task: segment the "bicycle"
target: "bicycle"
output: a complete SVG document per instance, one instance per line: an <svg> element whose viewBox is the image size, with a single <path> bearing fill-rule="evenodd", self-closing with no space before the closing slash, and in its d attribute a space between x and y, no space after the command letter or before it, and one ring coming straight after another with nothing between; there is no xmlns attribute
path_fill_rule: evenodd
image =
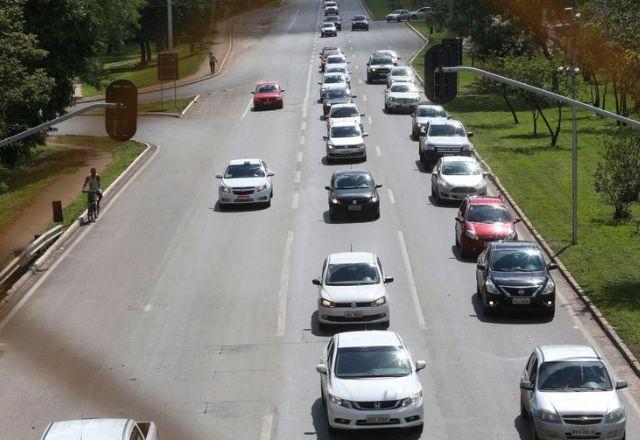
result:
<svg viewBox="0 0 640 440"><path fill-rule="evenodd" d="M99 209L98 196L97 191L82 191L88 194L87 203L87 222L94 222L97 220L99 213Z"/></svg>

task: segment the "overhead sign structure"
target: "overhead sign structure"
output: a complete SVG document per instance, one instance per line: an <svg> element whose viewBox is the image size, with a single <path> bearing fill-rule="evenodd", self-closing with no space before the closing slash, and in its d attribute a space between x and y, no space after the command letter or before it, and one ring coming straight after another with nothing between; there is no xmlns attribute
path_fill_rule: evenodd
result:
<svg viewBox="0 0 640 440"><path fill-rule="evenodd" d="M458 66L462 64L462 38L448 38L442 40L441 44L433 46L425 53L424 63L425 79L425 94L429 100L435 103L440 104L451 102L457 96L458 80L458 75L454 72L447 73L440 71L440 68Z"/></svg>
<svg viewBox="0 0 640 440"><path fill-rule="evenodd" d="M115 106L105 108L105 130L112 139L119 141L126 141L130 139L135 135L137 128L137 88L130 80L121 79L113 82L107 87L105 97L107 103L116 104Z"/></svg>

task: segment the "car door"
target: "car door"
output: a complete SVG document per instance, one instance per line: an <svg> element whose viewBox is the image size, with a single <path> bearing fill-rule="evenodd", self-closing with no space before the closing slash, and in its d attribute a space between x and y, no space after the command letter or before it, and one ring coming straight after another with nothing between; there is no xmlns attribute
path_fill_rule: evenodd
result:
<svg viewBox="0 0 640 440"><path fill-rule="evenodd" d="M522 390L522 400L526 411L531 414L535 411L537 406L535 400L535 390L537 387L537 377L538 373L539 361L536 352L532 356L531 363L527 371L527 380L531 382L534 386L534 390Z"/></svg>
<svg viewBox="0 0 640 440"><path fill-rule="evenodd" d="M335 335L327 345L323 354L321 358L321 363L324 363L327 367L327 374L321 374L321 391L322 395L326 400L327 396L327 382L330 382L332 373L333 365L335 342Z"/></svg>
<svg viewBox="0 0 640 440"><path fill-rule="evenodd" d="M490 260L491 254L490 248L487 248L478 256L476 270L477 292L482 293L483 291L483 287L488 269L488 265Z"/></svg>
<svg viewBox="0 0 640 440"><path fill-rule="evenodd" d="M455 222L455 233L459 243L462 239L462 235L464 232L464 225L466 216L466 212L468 205L468 200L464 199L460 206L459 210L456 216L458 218ZM438 173L438 177L440 176Z"/></svg>

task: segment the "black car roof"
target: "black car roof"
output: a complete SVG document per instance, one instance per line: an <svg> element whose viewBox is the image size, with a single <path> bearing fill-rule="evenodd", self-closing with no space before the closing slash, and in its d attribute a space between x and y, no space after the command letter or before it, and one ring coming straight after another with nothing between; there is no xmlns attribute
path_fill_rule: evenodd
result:
<svg viewBox="0 0 640 440"><path fill-rule="evenodd" d="M497 241L495 242L491 242L490 245L493 250L511 250L530 249L534 249L539 250L538 246L535 242L525 241Z"/></svg>
<svg viewBox="0 0 640 440"><path fill-rule="evenodd" d="M334 172L335 177L336 176L340 175L359 174L371 175L372 174L368 171L362 170L343 170L345 171L340 171Z"/></svg>

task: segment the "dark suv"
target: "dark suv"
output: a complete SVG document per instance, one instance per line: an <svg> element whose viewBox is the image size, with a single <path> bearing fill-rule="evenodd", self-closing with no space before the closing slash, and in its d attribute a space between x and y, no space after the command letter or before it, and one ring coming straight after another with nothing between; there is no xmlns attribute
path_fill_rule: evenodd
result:
<svg viewBox="0 0 640 440"><path fill-rule="evenodd" d="M369 22L365 15L359 15L358 16L354 16L351 21L352 21L351 28L352 31L359 29L368 31L369 29Z"/></svg>
<svg viewBox="0 0 640 440"><path fill-rule="evenodd" d="M394 65L392 58L387 56L382 56L372 55L367 65L367 82L370 83L376 80L385 80L390 73Z"/></svg>
<svg viewBox="0 0 640 440"><path fill-rule="evenodd" d="M518 241L499 241L489 243L485 249L478 258L476 272L477 292L482 302L483 309L486 314L491 314L498 310L509 309L536 308L540 310L548 317L553 318L555 311L555 284L548 271L557 268L555 263L546 264L544 257L538 245L532 242Z"/></svg>

